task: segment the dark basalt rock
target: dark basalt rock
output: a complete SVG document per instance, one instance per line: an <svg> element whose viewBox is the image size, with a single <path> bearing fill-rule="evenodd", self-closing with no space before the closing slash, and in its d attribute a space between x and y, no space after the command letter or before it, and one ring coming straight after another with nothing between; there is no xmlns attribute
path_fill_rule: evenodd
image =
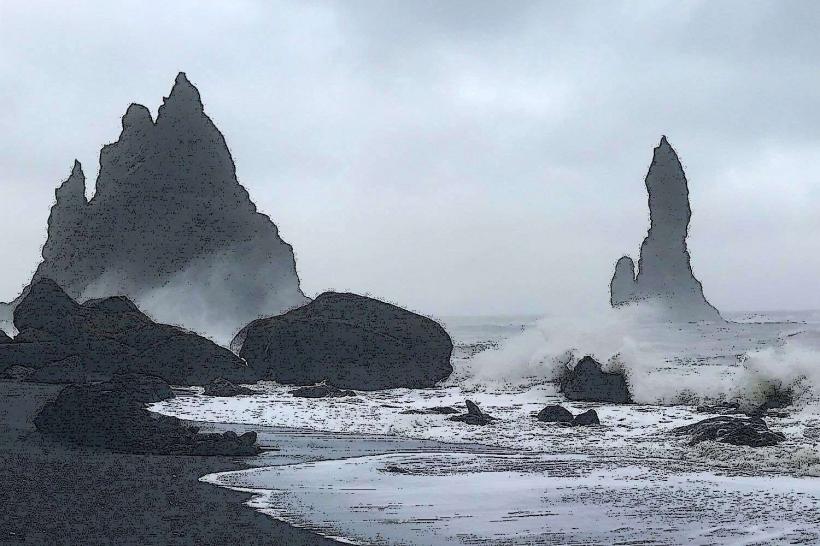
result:
<svg viewBox="0 0 820 546"><path fill-rule="evenodd" d="M424 414L439 415L446 415L457 414L460 412L455 408L447 406L433 406L433 407L422 409L410 409L404 410L399 413L404 414L415 414L420 415Z"/></svg>
<svg viewBox="0 0 820 546"><path fill-rule="evenodd" d="M572 422L573 426L582 426L599 425L600 423L596 410L590 409L574 417Z"/></svg>
<svg viewBox="0 0 820 546"><path fill-rule="evenodd" d="M146 398L150 401L170 389L167 384L160 388L153 380L143 379L134 388L133 377L121 377L112 382L89 385L74 385L67 387L52 401L47 404L35 418L35 425L40 432L70 443L120 452L143 454L244 456L257 454L261 450L255 445L256 433L250 433L239 436L232 432L221 434L200 434L196 428L184 426L177 418L154 414L145 409ZM150 385L150 394L146 396L145 385Z"/></svg>
<svg viewBox="0 0 820 546"><path fill-rule="evenodd" d="M20 365L41 368L53 366L70 357L79 359L85 376L93 380L107 380L115 373L128 372L157 376L172 384L202 384L217 376L240 382L251 382L257 379L255 372L234 354L210 341L178 327L155 323L125 298L114 298L78 305L53 281L44 278L32 284L14 312L15 325L21 333L12 343L0 345L0 366Z"/></svg>
<svg viewBox="0 0 820 546"><path fill-rule="evenodd" d="M12 338L6 334L6 332L2 330L0 330L0 344L12 343Z"/></svg>
<svg viewBox="0 0 820 546"><path fill-rule="evenodd" d="M207 396L224 397L228 397L244 395L251 395L256 394L254 391L246 387L238 386L223 378L216 378L205 385L203 394Z"/></svg>
<svg viewBox="0 0 820 546"><path fill-rule="evenodd" d="M701 284L693 274L686 242L691 215L687 182L684 171L676 154L664 136L656 148L645 182L649 197L650 229L642 245L636 274L634 261L626 255L617 261L610 288L611 303L614 307L645 301L652 301L667 313L671 319L689 321L703 320L718 321L722 320L718 312L705 298Z"/></svg>
<svg viewBox="0 0 820 546"><path fill-rule="evenodd" d="M84 367L80 358L76 356L72 356L65 359L47 365L37 370L25 379L29 382L63 384L78 384L85 383L87 379Z"/></svg>
<svg viewBox="0 0 820 546"><path fill-rule="evenodd" d="M37 369L18 365L13 365L0 373L0 379L14 381L24 381L38 370Z"/></svg>
<svg viewBox="0 0 820 546"><path fill-rule="evenodd" d="M497 419L481 411L477 404L469 400L466 400L467 413L450 417L449 420L454 421L463 422L472 425L484 426Z"/></svg>
<svg viewBox="0 0 820 546"><path fill-rule="evenodd" d="M56 191L56 201L48 221L48 237L42 252L43 260L32 277L32 283L46 278L55 280L73 298L125 295L158 320L177 324L227 343L241 327L257 317L277 314L308 301L300 290L292 248L280 238L277 228L268 216L258 212L245 188L237 181L234 163L222 134L205 113L198 91L181 72L154 120L146 106L131 104L122 119L122 130L117 141L102 148L94 197L86 200L85 179L80 162L75 162L70 175ZM27 288L12 307L26 295Z"/></svg>
<svg viewBox="0 0 820 546"><path fill-rule="evenodd" d="M310 398L324 398L347 397L355 397L356 393L351 390L340 389L332 385L321 383L317 385L301 387L291 391L291 395L295 397Z"/></svg>
<svg viewBox="0 0 820 546"><path fill-rule="evenodd" d="M779 432L771 431L763 420L757 416L748 419L728 416L717 416L689 425L673 429L674 434L691 436L690 445L694 445L703 441L710 440L735 445L758 447L773 446L785 440L785 436Z"/></svg>
<svg viewBox="0 0 820 546"><path fill-rule="evenodd" d="M348 293L327 292L320 295L311 303L282 315L254 321L243 330L232 345L249 364L261 373L263 378L286 384L311 385L325 381L342 389L373 390L404 387L409 388L431 387L452 373L450 358L453 347L450 337L439 324L428 318L371 298Z"/></svg>
<svg viewBox="0 0 820 546"><path fill-rule="evenodd" d="M573 419L573 414L565 408L559 405L549 405L544 408L538 413L537 417L538 421L554 423L572 423Z"/></svg>
<svg viewBox="0 0 820 546"><path fill-rule="evenodd" d="M632 402L627 383L623 375L619 373L602 372L601 365L589 356L585 356L571 369L567 369L559 379L559 389L569 400L578 401L587 401L606 402L620 404L626 404Z"/></svg>
<svg viewBox="0 0 820 546"><path fill-rule="evenodd" d="M174 398L175 394L169 385L159 377L136 373L124 373L120 374L114 374L109 382L112 389L125 393L143 403L152 403Z"/></svg>

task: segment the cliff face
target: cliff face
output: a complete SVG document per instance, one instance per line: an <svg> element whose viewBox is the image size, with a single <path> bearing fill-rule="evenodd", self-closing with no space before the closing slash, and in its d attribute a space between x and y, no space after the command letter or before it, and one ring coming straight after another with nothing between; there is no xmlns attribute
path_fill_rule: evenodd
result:
<svg viewBox="0 0 820 546"><path fill-rule="evenodd" d="M146 107L132 103L123 117L119 140L102 148L94 198L85 200L85 179L80 165L76 162L71 174L56 192L57 202L52 208L43 258L32 280L48 278L57 282L72 297L80 300L115 295L126 295L158 321L178 324L225 343L250 320L283 312L308 301L300 290L292 247L280 239L277 228L267 216L258 213L245 188L237 182L233 161L223 136L204 112L198 91L181 72L154 121Z"/></svg>
<svg viewBox="0 0 820 546"><path fill-rule="evenodd" d="M649 196L650 226L647 236L642 243L636 276L633 260L626 255L618 260L611 283L611 305L618 306L644 301L652 301L668 312L670 318L678 320L721 320L719 313L704 297L702 286L693 274L686 242L691 214L686 176L676 154L664 136L654 151L653 159L645 181Z"/></svg>

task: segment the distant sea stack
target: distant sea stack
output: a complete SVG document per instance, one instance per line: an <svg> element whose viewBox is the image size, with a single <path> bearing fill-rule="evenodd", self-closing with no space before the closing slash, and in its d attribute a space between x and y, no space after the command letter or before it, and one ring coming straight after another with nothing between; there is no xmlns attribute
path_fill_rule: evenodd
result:
<svg viewBox="0 0 820 546"><path fill-rule="evenodd" d="M100 170L92 200L85 200L85 178L80 163L76 161L68 178L58 189L48 222L48 238L32 282L45 278L53 279L78 301L116 295L127 296L158 321L181 325L226 344L241 327L257 318L278 314L308 301L300 289L292 248L279 237L278 229L268 216L258 213L245 188L237 181L234 163L222 134L204 112L198 91L181 72L154 120L146 107L133 103L122 118L122 131L118 141L103 147L100 156Z"/></svg>
<svg viewBox="0 0 820 546"><path fill-rule="evenodd" d="M659 304L673 320L693 321L704 320L712 321L722 320L717 310L705 299L701 283L694 276L686 243L691 214L687 181L677 154L663 136L655 151L645 182L649 197L650 227L647 236L642 243L636 276L634 261L630 257L624 256L618 260L611 283L611 305L617 307L638 302L650 301Z"/></svg>

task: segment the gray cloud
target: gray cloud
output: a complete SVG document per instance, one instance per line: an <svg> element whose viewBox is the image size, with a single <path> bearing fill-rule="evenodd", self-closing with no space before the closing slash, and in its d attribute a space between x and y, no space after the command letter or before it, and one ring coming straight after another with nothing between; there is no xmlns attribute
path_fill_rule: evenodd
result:
<svg viewBox="0 0 820 546"><path fill-rule="evenodd" d="M93 180L100 146L117 138L120 117L132 100L156 110L178 70L185 70L201 91L207 112L227 137L241 179L262 211L269 213L297 252L297 266L308 294L330 287L372 293L432 314L534 312L606 305L613 262L626 251L635 255L649 222L643 178L660 135L666 133L687 168L694 211L690 238L693 266L711 302L723 309L820 308L820 250L814 236L820 229L818 125L820 10L814 2L190 2L81 3L68 10L55 3L0 3L0 160L2 167L0 293L13 297L36 265L53 191L78 156Z"/></svg>

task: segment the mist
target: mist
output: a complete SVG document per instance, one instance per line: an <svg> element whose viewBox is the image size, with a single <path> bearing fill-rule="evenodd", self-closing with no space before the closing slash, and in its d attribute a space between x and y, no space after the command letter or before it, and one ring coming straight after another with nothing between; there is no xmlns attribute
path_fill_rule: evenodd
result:
<svg viewBox="0 0 820 546"><path fill-rule="evenodd" d="M635 254L648 225L643 179L659 138L664 133L681 156L688 177L693 213L689 243L694 269L710 302L720 309L820 309L820 253L812 235L820 230L818 127L816 54L820 13L812 2L690 2L613 3L357 2L120 3L78 2L69 10L52 1L0 4L0 153L4 198L0 205L1 301L15 298L36 267L55 190L76 156L93 180L100 147L118 137L121 116L132 101L155 106L180 69L199 87L207 110L231 147L239 178L261 211L270 215L294 249L303 289L309 297L330 288L368 293L432 315L524 313L592 314L605 307L613 264L623 253Z"/></svg>

